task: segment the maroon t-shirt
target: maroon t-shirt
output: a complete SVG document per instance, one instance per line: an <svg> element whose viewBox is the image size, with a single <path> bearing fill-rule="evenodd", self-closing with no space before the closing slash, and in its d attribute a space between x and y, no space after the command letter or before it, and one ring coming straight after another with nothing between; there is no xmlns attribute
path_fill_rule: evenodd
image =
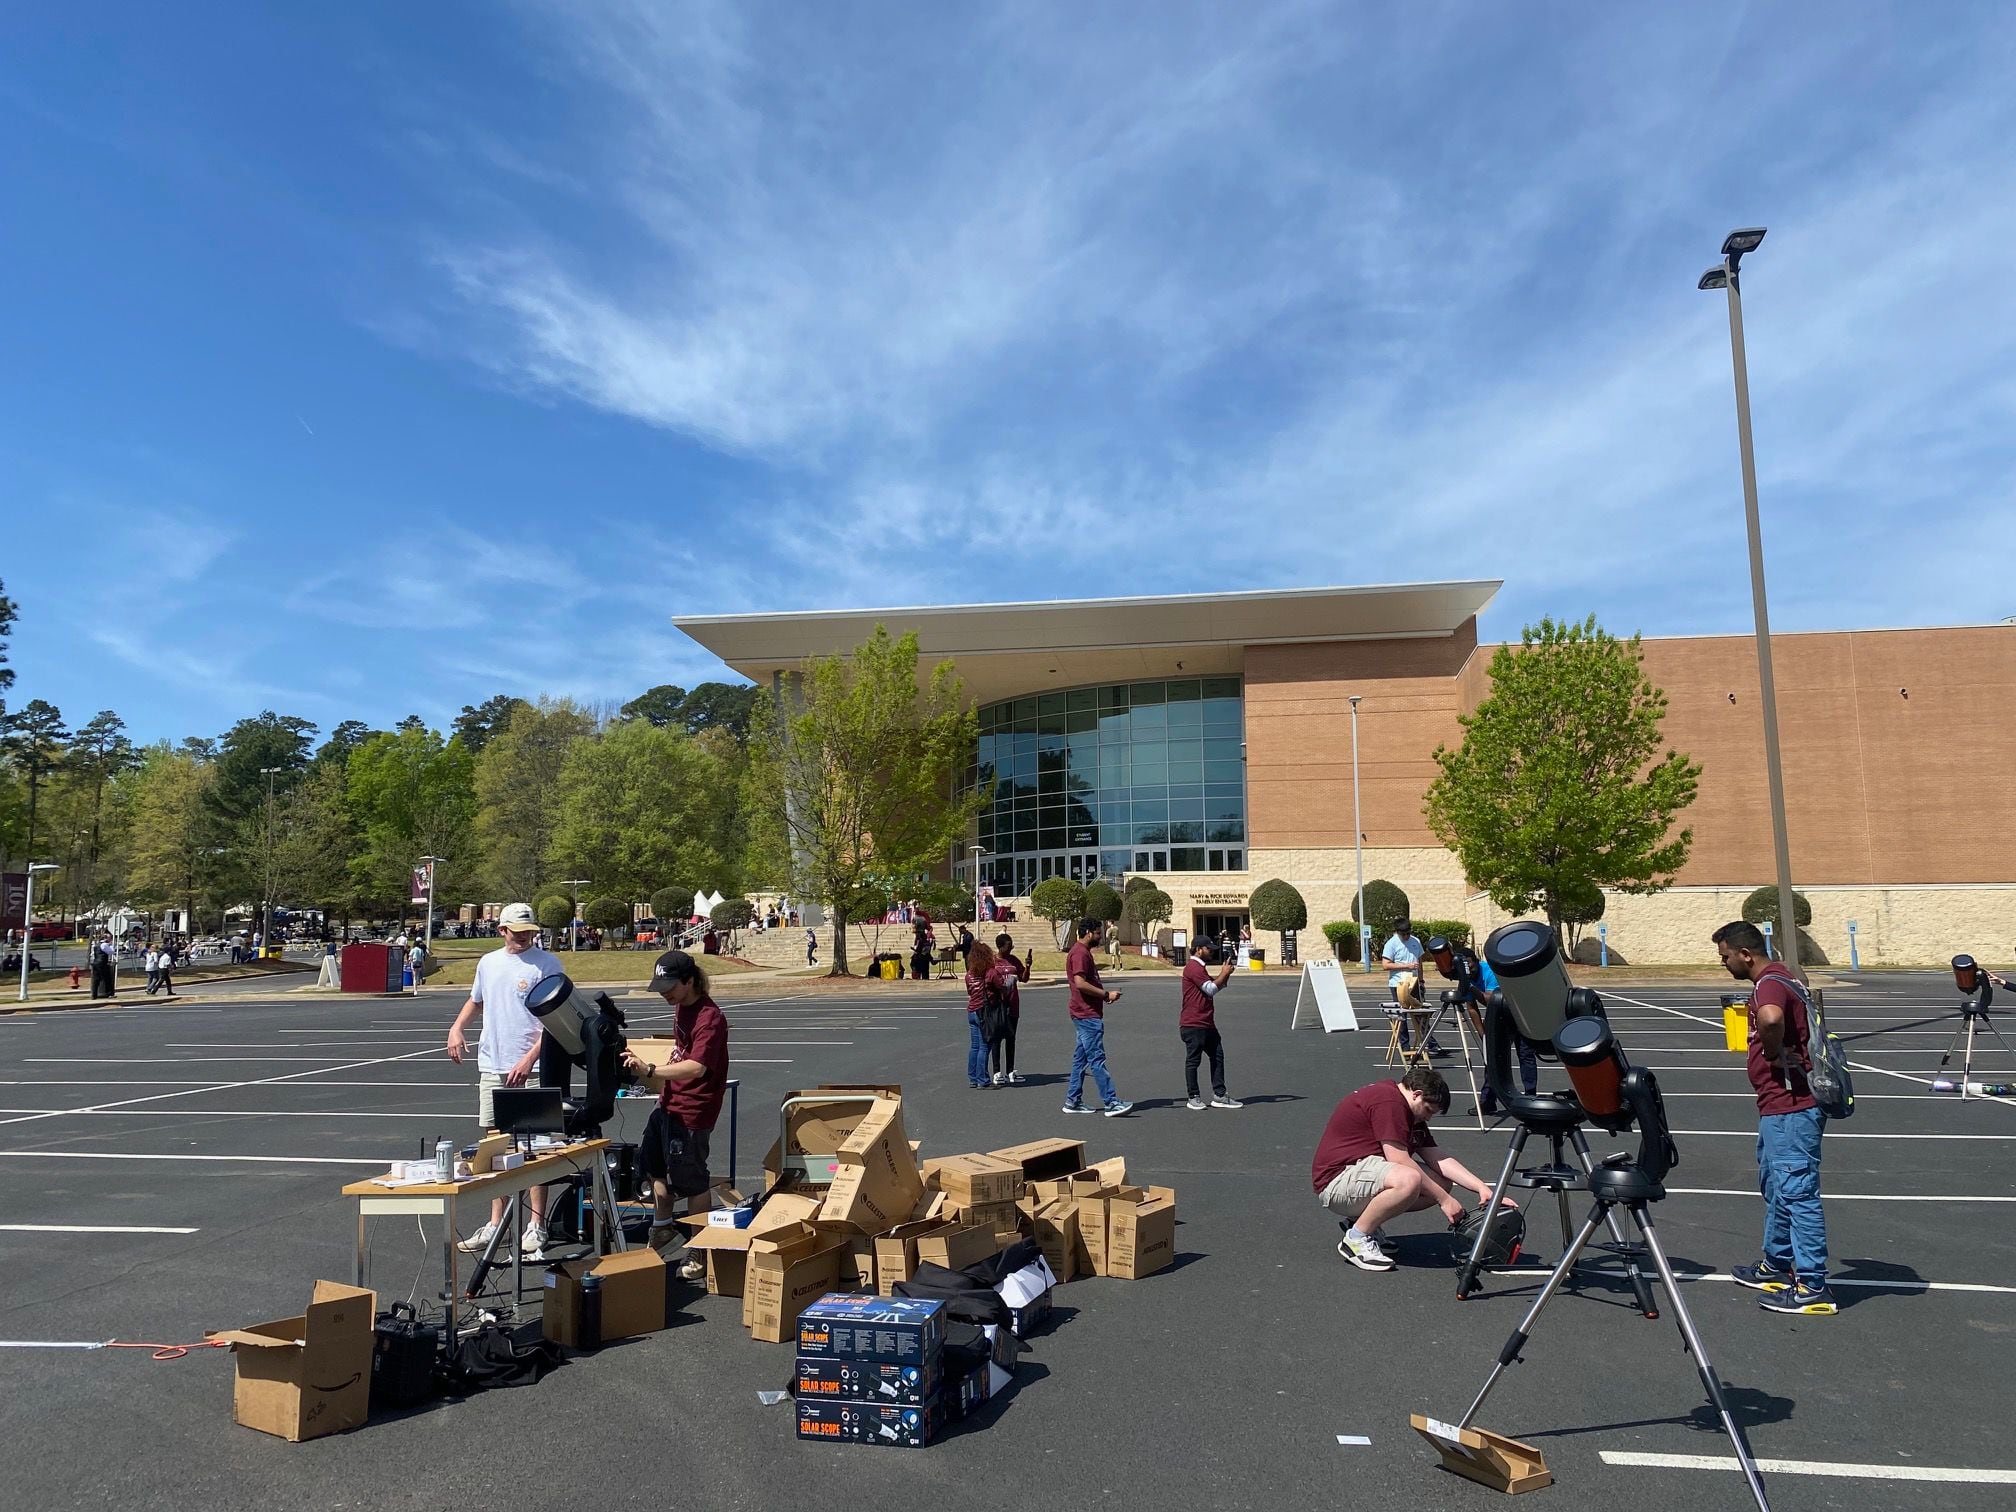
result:
<svg viewBox="0 0 2016 1512"><path fill-rule="evenodd" d="M1071 982L1069 1014L1074 1019L1103 1019L1104 998L1102 980L1091 948L1082 941L1075 941L1066 957L1066 982ZM1099 989L1089 994L1075 986L1075 979L1082 977Z"/></svg>
<svg viewBox="0 0 2016 1512"><path fill-rule="evenodd" d="M1783 964L1768 961L1754 984L1749 1006L1748 1076L1757 1096L1760 1115L1776 1115L1802 1111L1816 1106L1807 1081L1807 1054L1811 1031L1796 980ZM1784 1051L1779 1063L1766 1060L1761 1048L1756 1013L1758 1004L1778 1007L1784 1015Z"/></svg>
<svg viewBox="0 0 2016 1512"><path fill-rule="evenodd" d="M1367 1156L1382 1154L1387 1143L1405 1148L1412 1156L1432 1147L1435 1142L1425 1123L1414 1121L1398 1081L1386 1080L1364 1086L1340 1100L1324 1129L1312 1163L1313 1188L1320 1195L1341 1171Z"/></svg>
<svg viewBox="0 0 2016 1512"><path fill-rule="evenodd" d="M660 1092L659 1107L691 1129L710 1130L716 1123L725 1094L729 1063L729 1026L719 1007L709 998L702 998L696 1005L675 1011L673 1037L679 1049L678 1059L698 1060L705 1068L702 1075L685 1083L665 1083Z"/></svg>
<svg viewBox="0 0 2016 1512"><path fill-rule="evenodd" d="M1019 985L1029 979L1030 967L1010 950L997 956L999 964L1012 970L1012 979L1004 978L1011 1018L1019 1019L1020 1000L1019 995Z"/></svg>
<svg viewBox="0 0 2016 1512"><path fill-rule="evenodd" d="M1212 979L1212 973L1198 957L1191 955L1182 971L1180 1028L1198 1028L1209 1029L1215 1027L1215 996L1204 991L1204 987Z"/></svg>

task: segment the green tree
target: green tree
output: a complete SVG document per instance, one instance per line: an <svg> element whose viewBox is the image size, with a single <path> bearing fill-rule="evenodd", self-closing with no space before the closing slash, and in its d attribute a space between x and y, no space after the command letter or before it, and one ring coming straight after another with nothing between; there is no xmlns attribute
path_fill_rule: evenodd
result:
<svg viewBox="0 0 2016 1512"><path fill-rule="evenodd" d="M620 717L627 720L640 720L660 728L673 727L680 724L680 711L687 695L685 689L677 685L657 685L621 706Z"/></svg>
<svg viewBox="0 0 2016 1512"><path fill-rule="evenodd" d="M14 686L16 675L9 662L8 655L9 640L18 616L18 604L4 592L4 582L0 582L0 693ZM5 717L5 701L0 699L0 719Z"/></svg>
<svg viewBox="0 0 2016 1512"><path fill-rule="evenodd" d="M1540 906L1560 937L1563 899L1579 887L1607 887L1627 893L1650 893L1669 886L1691 848L1691 830L1673 831L1678 816L1695 798L1700 767L1675 750L1659 751L1666 696L1644 676L1639 638L1621 641L1600 629L1593 615L1579 624L1542 623L1524 628L1519 648L1499 647L1490 666L1492 690L1473 714L1461 718L1466 733L1461 748L1435 752L1440 774L1428 791L1423 809L1436 835L1456 852L1467 877L1502 908L1516 913Z"/></svg>
<svg viewBox="0 0 2016 1512"><path fill-rule="evenodd" d="M1353 923L1364 922L1371 929L1375 951L1393 930L1398 919L1411 918L1411 901L1403 889L1385 879L1374 879L1363 885L1364 919L1360 920L1358 899L1354 895L1349 910Z"/></svg>
<svg viewBox="0 0 2016 1512"><path fill-rule="evenodd" d="M274 896L296 906L319 907L347 922L372 902L371 894L359 884L348 863L363 849L362 838L348 799L346 767L333 764L316 766L285 798L276 800L274 835Z"/></svg>
<svg viewBox="0 0 2016 1512"><path fill-rule="evenodd" d="M679 707L677 719L687 732L696 735L707 729L720 729L733 736L738 743L746 743L759 690L752 685L734 685L718 682L706 682L698 685L685 696Z"/></svg>
<svg viewBox="0 0 2016 1512"><path fill-rule="evenodd" d="M747 790L761 853L787 863L795 895L825 903L833 918L832 976L848 975L846 927L851 919L867 916L863 888L875 874L906 875L928 870L965 831L980 802L976 793L955 797L955 782L977 741L977 718L962 706L962 685L949 661L934 667L927 689L918 686L918 642L914 631L895 639L880 625L851 655L808 659L780 701L758 699L751 731Z"/></svg>
<svg viewBox="0 0 2016 1512"><path fill-rule="evenodd" d="M1746 896L1741 909L1741 918L1761 928L1767 922L1771 924L1773 953L1781 955L1785 953L1786 933L1776 884L1756 889ZM1811 926L1812 908L1806 895L1795 891L1793 895L1794 916L1797 927L1803 930Z"/></svg>
<svg viewBox="0 0 2016 1512"><path fill-rule="evenodd" d="M96 872L101 858L105 801L109 784L122 773L136 769L142 757L125 734L124 724L112 710L101 711L75 733L68 749L68 768L80 783L80 791L88 796L88 850L85 857L87 869L79 894L80 901L95 903Z"/></svg>
<svg viewBox="0 0 2016 1512"><path fill-rule="evenodd" d="M1133 892L1123 899L1123 915L1130 922L1140 927L1144 935L1153 935L1155 925L1169 920L1173 913L1173 901L1168 893L1158 888L1151 887Z"/></svg>
<svg viewBox="0 0 2016 1512"><path fill-rule="evenodd" d="M633 919L631 906L618 897L605 895L590 899L583 907L583 921L590 926L605 931L626 930L631 926Z"/></svg>
<svg viewBox="0 0 2016 1512"><path fill-rule="evenodd" d="M200 904L207 914L217 907L221 826L207 795L215 770L186 752L162 745L147 749L134 785L127 839L127 887L130 900L147 908L183 907L194 921Z"/></svg>
<svg viewBox="0 0 2016 1512"><path fill-rule="evenodd" d="M491 697L478 706L464 705L451 727L452 733L461 738L465 747L474 755L480 755L489 742L506 729L519 711L533 707L525 700L515 696L499 694Z"/></svg>
<svg viewBox="0 0 2016 1512"><path fill-rule="evenodd" d="M237 900L262 899L271 894L269 793L276 806L308 771L316 725L308 720L267 711L237 722L215 744L212 779L205 796L221 828L218 886Z"/></svg>
<svg viewBox="0 0 2016 1512"><path fill-rule="evenodd" d="M593 876L599 886L629 897L641 896L665 877L693 877L697 884L725 892L739 886L740 774L710 743L640 721L618 721L595 738L576 741L568 751L555 792L556 820L547 855L562 875Z"/></svg>
<svg viewBox="0 0 2016 1512"><path fill-rule="evenodd" d="M535 915L539 923L550 931L558 932L568 929L573 919L573 904L570 898L559 895L549 895L536 904Z"/></svg>
<svg viewBox="0 0 2016 1512"><path fill-rule="evenodd" d="M1568 931L1571 952L1579 942L1583 929L1603 918L1607 905L1607 897L1600 887L1587 883L1576 883L1565 888L1561 900L1561 918Z"/></svg>
<svg viewBox="0 0 2016 1512"><path fill-rule="evenodd" d="M727 897L710 911L709 920L717 929L730 932L746 928L753 923L755 912L753 905L745 897Z"/></svg>
<svg viewBox="0 0 2016 1512"><path fill-rule="evenodd" d="M674 932L690 919L695 895L692 888L674 887L659 888L650 894L650 906L661 925Z"/></svg>
<svg viewBox="0 0 2016 1512"><path fill-rule="evenodd" d="M490 891L500 899L529 899L542 881L552 876L548 861L557 819L561 774L574 744L592 737L595 723L590 713L568 700L543 700L515 710L503 731L491 736L476 763L474 783L477 802L476 834Z"/></svg>
<svg viewBox="0 0 2016 1512"><path fill-rule="evenodd" d="M444 741L436 731L409 731L374 734L351 754L346 771L346 799L362 843L350 862L352 875L366 896L382 906L406 906L411 870L423 855L439 856L446 876L469 876L474 868L474 760L457 738Z"/></svg>
<svg viewBox="0 0 2016 1512"><path fill-rule="evenodd" d="M1086 890L1081 884L1066 877L1054 876L1038 882L1032 890L1030 897L1030 910L1051 924L1053 941L1061 940L1063 927L1084 917L1086 905Z"/></svg>
<svg viewBox="0 0 2016 1512"><path fill-rule="evenodd" d="M1257 886L1248 899L1252 927L1278 933L1298 931L1306 927L1308 918L1305 900L1296 888L1280 879L1270 879Z"/></svg>
<svg viewBox="0 0 2016 1512"><path fill-rule="evenodd" d="M1122 897L1111 885L1101 880L1095 880L1084 888L1083 905L1084 916L1109 924L1119 921L1122 915Z"/></svg>
<svg viewBox="0 0 2016 1512"><path fill-rule="evenodd" d="M357 720L347 720L339 723L330 733L329 737L315 753L314 762L317 767L334 767L340 771L346 768L350 754L374 733L368 724Z"/></svg>
<svg viewBox="0 0 2016 1512"><path fill-rule="evenodd" d="M0 746L22 774L26 788L25 838L22 848L29 862L34 862L38 811L43 785L63 766L69 734L59 709L38 697L23 705L20 710L7 716L0 730Z"/></svg>

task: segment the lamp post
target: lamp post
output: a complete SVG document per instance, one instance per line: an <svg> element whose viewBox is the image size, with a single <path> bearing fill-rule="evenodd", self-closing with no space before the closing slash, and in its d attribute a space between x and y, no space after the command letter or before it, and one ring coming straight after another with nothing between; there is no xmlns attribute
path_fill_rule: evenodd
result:
<svg viewBox="0 0 2016 1512"><path fill-rule="evenodd" d="M1703 273L1696 286L1703 291L1724 290L1727 298L1741 468L1744 493L1766 766L1780 917L1784 924L1783 959L1795 975L1801 968L1789 848L1755 469L1746 357L1741 309L1739 268L1742 256L1757 249L1767 232L1763 227L1732 230L1722 245L1723 260Z"/></svg>
<svg viewBox="0 0 2016 1512"><path fill-rule="evenodd" d="M1351 714L1354 815L1354 846L1356 854L1356 877L1357 915L1362 970L1369 973L1372 969L1369 953L1370 936L1369 922L1365 917L1362 814L1360 795L1358 724L1358 708L1362 695L1350 695L1348 699Z"/></svg>
<svg viewBox="0 0 2016 1512"><path fill-rule="evenodd" d="M435 911L437 866L444 858L432 855L424 855L419 859L427 868L427 911L423 926L423 956L431 956L431 934Z"/></svg>
<svg viewBox="0 0 2016 1512"><path fill-rule="evenodd" d="M971 882L975 896L974 931L975 940L979 938L981 930L980 873L982 859L986 853L984 847L976 843L968 846L972 855Z"/></svg>
<svg viewBox="0 0 2016 1512"><path fill-rule="evenodd" d="M579 888L590 883L593 879L566 879L560 884L569 886L572 890L573 905L569 928L570 936L570 951L578 953L579 905Z"/></svg>
<svg viewBox="0 0 2016 1512"><path fill-rule="evenodd" d="M32 863L27 864L21 942L21 968L18 1000L25 1002L28 990L29 962L32 951L32 896L35 873L58 870L56 863Z"/></svg>
<svg viewBox="0 0 2016 1512"><path fill-rule="evenodd" d="M259 768L266 781L264 865L262 875L262 901L260 915L259 948L257 953L262 960L266 949L271 943L272 935L271 912L271 897L273 889L273 778L284 769L277 766Z"/></svg>

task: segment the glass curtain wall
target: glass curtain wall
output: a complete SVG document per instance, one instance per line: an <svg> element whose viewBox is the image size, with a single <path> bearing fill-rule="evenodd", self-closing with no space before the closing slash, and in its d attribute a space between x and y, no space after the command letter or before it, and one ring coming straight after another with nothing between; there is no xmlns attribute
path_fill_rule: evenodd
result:
<svg viewBox="0 0 2016 1512"><path fill-rule="evenodd" d="M1037 882L1058 874L1081 882L1136 871L1208 872L1245 870L1246 829L1242 679L1234 677L1142 681L1041 693L980 707L977 757L965 776L990 796L980 815L977 840L986 850L980 879L1002 895L1026 895Z"/></svg>

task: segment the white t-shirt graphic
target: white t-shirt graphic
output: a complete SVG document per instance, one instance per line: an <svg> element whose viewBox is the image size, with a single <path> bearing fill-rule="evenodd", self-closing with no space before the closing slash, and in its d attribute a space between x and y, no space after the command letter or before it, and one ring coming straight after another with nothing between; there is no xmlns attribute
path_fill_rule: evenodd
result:
<svg viewBox="0 0 2016 1512"><path fill-rule="evenodd" d="M483 1023L479 1043L478 1070L499 1075L507 1073L532 1050L541 1033L537 1018L524 1006L525 997L540 980L563 969L555 956L535 947L516 955L501 947L483 956L476 969L470 997L481 1006Z"/></svg>

